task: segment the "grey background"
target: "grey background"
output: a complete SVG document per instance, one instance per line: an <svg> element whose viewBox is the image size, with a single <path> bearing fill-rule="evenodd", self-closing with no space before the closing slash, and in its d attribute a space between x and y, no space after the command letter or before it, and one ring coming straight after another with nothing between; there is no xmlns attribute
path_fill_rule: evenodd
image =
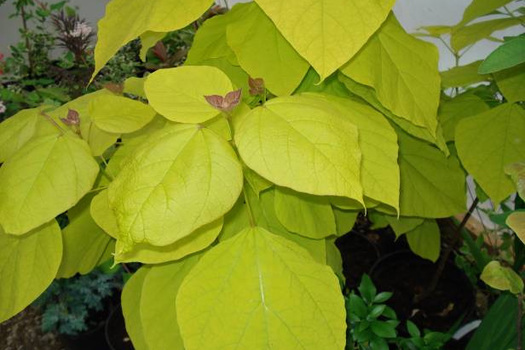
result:
<svg viewBox="0 0 525 350"><path fill-rule="evenodd" d="M421 26L442 24L449 25L457 23L461 19L463 11L471 0L398 0L395 6L394 11L400 21L408 32L414 32ZM9 15L14 11L9 1L0 8L0 52L8 55L8 47L19 39L18 29L20 25L18 18L9 19ZM86 18L92 26L96 26L96 22L104 15L104 8L108 0L70 0L70 5L78 7L80 16ZM460 64L466 64L484 57L499 44L485 40L473 46L462 58ZM435 40L429 40L438 46L440 53L440 69L443 70L454 66L454 60L443 44ZM498 32L497 37L519 33L520 29L516 28ZM231 5L244 0L226 0L231 7ZM223 5L225 0L218 0Z"/></svg>

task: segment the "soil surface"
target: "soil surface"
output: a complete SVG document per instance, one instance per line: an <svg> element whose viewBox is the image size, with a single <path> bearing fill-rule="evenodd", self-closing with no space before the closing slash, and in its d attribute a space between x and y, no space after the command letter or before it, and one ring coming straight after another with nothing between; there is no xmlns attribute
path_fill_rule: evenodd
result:
<svg viewBox="0 0 525 350"><path fill-rule="evenodd" d="M29 307L14 317L0 324L0 349L5 350L68 350L63 343L57 334L53 333L43 333L41 330L41 316L37 309Z"/></svg>

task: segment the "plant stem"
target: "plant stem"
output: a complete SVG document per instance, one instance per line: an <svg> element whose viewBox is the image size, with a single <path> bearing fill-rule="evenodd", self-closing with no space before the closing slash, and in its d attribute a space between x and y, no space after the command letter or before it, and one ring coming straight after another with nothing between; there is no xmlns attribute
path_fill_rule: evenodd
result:
<svg viewBox="0 0 525 350"><path fill-rule="evenodd" d="M509 16L520 21L520 25L524 27L525 27L525 22L521 18L514 15L507 7L508 6L503 6L503 7Z"/></svg>
<svg viewBox="0 0 525 350"><path fill-rule="evenodd" d="M29 76L33 75L34 66L33 59L32 49L30 41L28 35L29 32L26 17L25 7L23 4L20 8L20 12L22 20L22 23L24 31L24 36L27 52L29 67Z"/></svg>
<svg viewBox="0 0 525 350"><path fill-rule="evenodd" d="M472 214L480 200L476 197L470 207L468 211L459 225L454 231L453 241L448 245L441 256L436 270L432 278L431 282L429 286L423 293L416 297L416 301L418 302L423 300L433 293L437 286L442 275L447 262L458 241L460 240L461 236L461 232L467 223Z"/></svg>
<svg viewBox="0 0 525 350"><path fill-rule="evenodd" d="M521 293L517 296L518 300L517 319L517 342L518 342L516 350L523 350L523 334L522 330L523 310L523 305L524 297L523 293Z"/></svg>
<svg viewBox="0 0 525 350"><path fill-rule="evenodd" d="M246 182L243 187L243 193L246 205L248 210L250 225L251 227L255 227L256 225L254 217L250 203L246 192Z"/></svg>

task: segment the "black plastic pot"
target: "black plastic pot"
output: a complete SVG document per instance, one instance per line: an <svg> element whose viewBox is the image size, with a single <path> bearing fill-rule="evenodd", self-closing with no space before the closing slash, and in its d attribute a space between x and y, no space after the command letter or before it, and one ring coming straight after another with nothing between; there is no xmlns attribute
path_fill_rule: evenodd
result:
<svg viewBox="0 0 525 350"><path fill-rule="evenodd" d="M427 328L436 331L447 332L456 322L474 309L475 300L473 287L464 273L449 260L446 265L437 285L433 292L419 301L418 297L427 290L436 271L437 265L414 254L410 251L399 251L384 256L375 263L370 272L371 277L378 289L382 291L390 291L394 293L388 304L397 312L399 319L403 322L410 319L422 328Z"/></svg>
<svg viewBox="0 0 525 350"><path fill-rule="evenodd" d="M122 312L122 308L119 304L110 314L105 324L104 330L105 336L105 340L107 344L107 349L112 350L133 350L134 348L132 344L129 336L126 331L124 318Z"/></svg>

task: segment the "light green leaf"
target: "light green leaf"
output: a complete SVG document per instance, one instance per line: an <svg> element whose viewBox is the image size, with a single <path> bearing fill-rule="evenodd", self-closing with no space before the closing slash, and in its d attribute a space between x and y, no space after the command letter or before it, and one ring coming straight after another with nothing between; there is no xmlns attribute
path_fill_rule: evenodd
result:
<svg viewBox="0 0 525 350"><path fill-rule="evenodd" d="M211 130L223 138L228 141L232 140L232 134L228 120L221 114L213 119L206 121L201 125L210 130Z"/></svg>
<svg viewBox="0 0 525 350"><path fill-rule="evenodd" d="M447 158L437 149L425 143L412 138L403 133L398 132L400 149L399 162L401 174L400 214L404 216L416 216L430 218L438 218L451 216L465 211L466 201L465 175L456 157L451 155Z"/></svg>
<svg viewBox="0 0 525 350"><path fill-rule="evenodd" d="M508 290L514 294L518 294L523 292L524 284L522 278L513 270L511 268L502 266L498 261L490 261L485 267L480 277L485 283L493 288L504 291Z"/></svg>
<svg viewBox="0 0 525 350"><path fill-rule="evenodd" d="M109 207L108 192L107 190L103 190L94 197L93 198L90 205L90 214L94 222L106 233L112 237L117 239L119 235L119 230L116 218L114 214L112 209Z"/></svg>
<svg viewBox="0 0 525 350"><path fill-rule="evenodd" d="M466 26L462 26L452 31L450 42L453 49L458 52L466 47L490 36L493 32L515 26L520 25L525 18L525 15L517 18L509 17L490 20L476 23Z"/></svg>
<svg viewBox="0 0 525 350"><path fill-rule="evenodd" d="M147 243L157 246L164 246L176 242L201 227L221 217L233 207L242 189L242 169L232 148L226 141L211 131L195 125L184 125L178 124L169 126L152 135L130 159L109 187L108 198L116 216L120 232L119 240L123 245L123 251L117 251L117 255L123 253L135 243Z"/></svg>
<svg viewBox="0 0 525 350"><path fill-rule="evenodd" d="M399 218L391 216L385 215L385 218L389 225L390 225L396 236L397 239L402 235L415 229L420 225L424 223L425 219L421 218L409 217L399 217Z"/></svg>
<svg viewBox="0 0 525 350"><path fill-rule="evenodd" d="M137 306L141 305L142 292L144 281L151 269L150 267L143 266L128 280L123 289L121 297L122 310L125 322L126 330L132 341L134 349L139 350L146 350L150 349L147 344L145 339L143 325L141 317L141 308Z"/></svg>
<svg viewBox="0 0 525 350"><path fill-rule="evenodd" d="M217 238L223 226L223 219L220 218L199 228L187 236L174 243L164 246L154 246L147 243L140 243L133 245L129 251L123 253L119 253L121 245L120 241L117 241L115 259L115 263L138 262L145 264L158 264L178 260L196 252L203 250L210 246Z"/></svg>
<svg viewBox="0 0 525 350"><path fill-rule="evenodd" d="M235 141L241 156L246 164L260 175L278 185L291 188L299 192L321 195L332 195L352 198L362 202L362 188L360 178L361 153L358 146L357 128L349 121L327 112L304 97L293 96L273 99L267 102L264 107L258 107L243 117L235 134Z"/></svg>
<svg viewBox="0 0 525 350"><path fill-rule="evenodd" d="M481 60L475 61L466 65L462 66L453 67L446 71L441 72L441 80L443 88L461 87L465 87L471 85L481 82L489 80L489 76L478 73L479 67L482 61Z"/></svg>
<svg viewBox="0 0 525 350"><path fill-rule="evenodd" d="M199 260L199 256L195 255L178 262L156 266L151 268L144 279L140 301L140 312L144 338L147 344L149 349L184 349L183 339L181 337L177 320L176 305L176 296L183 281L186 276Z"/></svg>
<svg viewBox="0 0 525 350"><path fill-rule="evenodd" d="M477 18L484 16L513 1L514 0L489 0L491 1L483 0L473 0L465 10L463 14L463 18L459 25L467 23Z"/></svg>
<svg viewBox="0 0 525 350"><path fill-rule="evenodd" d="M53 220L22 236L15 236L7 234L0 228L0 323L17 314L30 304L51 284L58 270L62 256L62 239L57 221Z"/></svg>
<svg viewBox="0 0 525 350"><path fill-rule="evenodd" d="M123 92L129 94L137 96L144 98L146 98L145 92L144 91L144 87L145 79L147 78L130 77L124 81L124 85Z"/></svg>
<svg viewBox="0 0 525 350"><path fill-rule="evenodd" d="M384 115L406 132L415 137L428 142L435 144L445 155L449 156L449 151L448 149L442 133L441 127L439 123L434 137L427 128L417 126L403 118L397 116L383 106L379 101L374 90L368 86L360 84L340 73L338 77L352 93L358 96Z"/></svg>
<svg viewBox="0 0 525 350"><path fill-rule="evenodd" d="M345 277L343 271L343 263L341 253L335 243L336 238L331 238L326 240L326 264L331 267L333 271L341 281L345 281Z"/></svg>
<svg viewBox="0 0 525 350"><path fill-rule="evenodd" d="M394 15L390 15L379 31L375 34L359 53L347 64L341 68L342 73L361 84L373 87L376 91L378 100L394 114L409 121L414 125L427 128L432 136L436 135L437 121L436 115L439 103L440 89L440 79L438 69L438 50L433 44L417 39L404 31Z"/></svg>
<svg viewBox="0 0 525 350"><path fill-rule="evenodd" d="M154 46L165 37L167 33L165 32L161 32L147 31L140 35L141 47L141 49L139 55L140 59L144 62L146 61L146 57L149 49Z"/></svg>
<svg viewBox="0 0 525 350"><path fill-rule="evenodd" d="M315 196L297 192L285 188L277 187L275 190L274 204L276 216L286 229L292 232L314 239L320 239L336 234L336 229L335 218L330 204L328 198Z"/></svg>
<svg viewBox="0 0 525 350"><path fill-rule="evenodd" d="M59 278L69 278L78 273L82 274L86 274L90 272L98 265L109 258L104 255L109 245L114 245L112 241L112 237L105 233L102 229L97 226L90 213L90 206L93 196L89 195L81 200L75 207L71 208L68 212L69 223L62 233L64 249L62 261L57 276Z"/></svg>
<svg viewBox="0 0 525 350"><path fill-rule="evenodd" d="M22 110L9 118L6 119L0 123L0 163L4 162L29 141L34 138L40 136L54 134L58 134L59 130L55 127L40 114L45 107L42 107Z"/></svg>
<svg viewBox="0 0 525 350"><path fill-rule="evenodd" d="M478 115L464 119L456 127L456 145L458 153L463 165L490 198L497 204L514 192L515 188L511 180L504 172L504 166L525 159L525 112L520 105L507 103Z"/></svg>
<svg viewBox="0 0 525 350"><path fill-rule="evenodd" d="M340 209L336 207L333 207L333 210L335 218L337 231L337 236L342 236L346 234L351 231L354 226L360 211L353 211Z"/></svg>
<svg viewBox="0 0 525 350"><path fill-rule="evenodd" d="M144 103L120 96L110 95L100 95L90 101L89 110L89 114L93 123L102 130L111 133L130 133L138 130L146 125L152 120L156 113L151 107Z"/></svg>
<svg viewBox="0 0 525 350"><path fill-rule="evenodd" d="M294 242L308 251L315 260L320 263L325 264L326 260L326 247L325 240L313 239L298 235L287 230L280 222L275 212L275 190L271 189L260 194L259 198L256 197L252 190L248 190L247 192L250 205L251 206L256 225L287 239Z"/></svg>
<svg viewBox="0 0 525 350"><path fill-rule="evenodd" d="M74 205L92 188L99 170L99 166L92 157L90 150L86 142L70 134L47 136L35 139L25 145L7 161L3 165L0 169L0 223L7 233L18 234L23 234L54 218Z"/></svg>
<svg viewBox="0 0 525 350"><path fill-rule="evenodd" d="M516 234L521 241L525 244L525 212L514 212L507 217L506 223Z"/></svg>
<svg viewBox="0 0 525 350"><path fill-rule="evenodd" d="M372 199L385 203L399 211L399 192L400 184L399 167L397 161L398 154L397 135L385 117L368 105L352 100L327 95L307 93L302 95L306 98L315 100L323 103L322 108L329 110L334 109L336 113L357 126L359 135L359 146L362 152L361 167L361 179L364 195Z"/></svg>
<svg viewBox="0 0 525 350"><path fill-rule="evenodd" d="M494 77L499 88L504 96L508 102L512 102L525 101L525 64L522 64L506 70L495 73Z"/></svg>
<svg viewBox="0 0 525 350"><path fill-rule="evenodd" d="M205 21L196 33L185 64L190 65L203 64L204 61L212 59L225 58L232 64L237 64L235 54L228 45L226 32L229 25L245 17L246 13L250 6L246 4L236 4L231 10L224 14L215 16Z"/></svg>
<svg viewBox="0 0 525 350"><path fill-rule="evenodd" d="M507 217L506 223L516 234L519 239L525 244L525 212L514 212Z"/></svg>
<svg viewBox="0 0 525 350"><path fill-rule="evenodd" d="M482 63L479 68L479 74L485 74L492 73L513 67L517 65L525 62L525 37L519 36L504 43L490 54Z"/></svg>
<svg viewBox="0 0 525 350"><path fill-rule="evenodd" d="M93 73L93 78L122 46L148 31L159 32L170 32L184 27L202 15L212 4L213 0L136 0L131 4L126 0L112 0L106 7L105 15L98 23L98 40L95 49L95 69Z"/></svg>
<svg viewBox="0 0 525 350"><path fill-rule="evenodd" d="M224 216L224 221L223 228L219 237L219 241L223 241L228 239L234 236L250 225L250 214L249 212L243 196L241 196L238 200L234 207Z"/></svg>
<svg viewBox="0 0 525 350"><path fill-rule="evenodd" d="M414 253L423 258L436 262L439 257L441 245L440 232L439 228L435 220L430 220L426 219L422 224L418 225L415 229L410 231L405 234L410 248Z"/></svg>
<svg viewBox="0 0 525 350"><path fill-rule="evenodd" d="M245 179L257 196L259 196L259 193L273 186L273 184L259 175L248 167L244 167L243 172Z"/></svg>
<svg viewBox="0 0 525 350"><path fill-rule="evenodd" d="M227 38L228 44L235 53L240 65L250 76L264 79L265 85L272 93L278 96L291 94L299 84L309 68L309 64L298 54L280 33L272 22L256 3L246 4L246 8L243 18L227 26Z"/></svg>
<svg viewBox="0 0 525 350"><path fill-rule="evenodd" d="M242 68L237 65L232 64L226 57L204 60L199 65L205 66L209 66L217 68L229 77L235 89L242 89L243 93L243 100L251 97L248 92L249 92L249 86L248 84L249 76Z"/></svg>
<svg viewBox="0 0 525 350"><path fill-rule="evenodd" d="M394 0L334 0L328 1L306 0L289 0L285 2L272 0L256 0L257 3L272 20L278 29L299 54L307 60L315 69L323 80L354 56L380 26L386 18L394 4Z"/></svg>
<svg viewBox="0 0 525 350"><path fill-rule="evenodd" d="M312 67L307 72L303 80L297 88L294 94L298 94L302 92L315 92L327 94L336 96L341 97L348 97L350 93L343 83L338 79L338 73L333 74L321 82L319 76Z"/></svg>
<svg viewBox="0 0 525 350"><path fill-rule="evenodd" d="M217 68L206 66L185 66L174 68L159 70L148 76L144 88L150 104L156 111L168 119L174 121L185 123L199 123L211 119L221 113L209 104L206 100L204 96L211 95L217 95L224 96L229 92L233 91L233 86L227 75Z"/></svg>
<svg viewBox="0 0 525 350"><path fill-rule="evenodd" d="M88 143L94 156L100 156L112 145L116 142L120 135L117 133L112 133L102 130L92 122L90 115L89 108L91 100L103 95L113 95L109 90L103 89L92 93L84 95L63 105L48 113L61 126L66 127L60 120L59 118L66 118L69 109L75 110L79 114L80 122L80 130L82 138Z"/></svg>
<svg viewBox="0 0 525 350"><path fill-rule="evenodd" d="M330 268L314 261L306 251L290 241L275 235L259 227L247 229L230 239L221 243L205 254L184 280L177 296L177 314L181 332L186 349L230 348L255 349L264 348L287 349L343 349L345 342L345 307L337 279Z"/></svg>
<svg viewBox="0 0 525 350"><path fill-rule="evenodd" d="M427 33L419 32L413 33L414 36L418 37L422 36L423 37L430 37L439 38L444 35L450 33L453 28L453 27L445 25L432 25L430 26L422 26L417 29L419 30L423 30Z"/></svg>
<svg viewBox="0 0 525 350"><path fill-rule="evenodd" d="M505 173L511 176L512 180L515 182L517 191L519 195L522 199L525 199L525 161L521 161L523 162L518 162L507 165L504 169Z"/></svg>
<svg viewBox="0 0 525 350"><path fill-rule="evenodd" d="M479 97L471 93L464 93L450 100L444 101L440 106L438 117L443 129L443 134L446 141L454 141L456 127L459 122L465 118L484 112L490 109L488 105Z"/></svg>

